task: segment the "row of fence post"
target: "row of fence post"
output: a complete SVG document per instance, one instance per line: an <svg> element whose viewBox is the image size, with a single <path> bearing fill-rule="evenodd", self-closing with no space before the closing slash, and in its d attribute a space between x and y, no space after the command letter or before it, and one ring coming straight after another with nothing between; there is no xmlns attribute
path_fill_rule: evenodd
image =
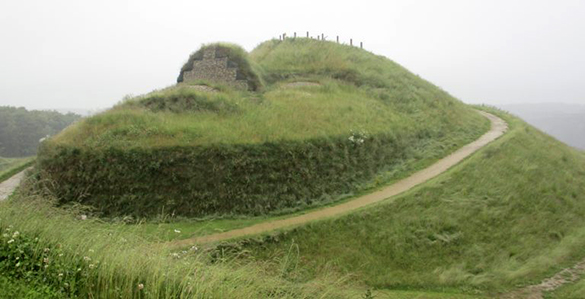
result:
<svg viewBox="0 0 585 299"><path fill-rule="evenodd" d="M325 41L326 39L325 35L323 34L319 35L321 36L317 35L317 40L320 40ZM283 34L279 36L279 40L285 40L287 37L286 33L283 33ZM314 39L310 35L308 30L306 33L306 38L309 38ZM340 40L339 36L336 36L336 42L340 44ZM297 34L298 33L294 32L293 36L293 40L297 38ZM350 39L349 41L349 45L352 46L353 46L353 39ZM363 42L360 42L360 48L363 49Z"/></svg>

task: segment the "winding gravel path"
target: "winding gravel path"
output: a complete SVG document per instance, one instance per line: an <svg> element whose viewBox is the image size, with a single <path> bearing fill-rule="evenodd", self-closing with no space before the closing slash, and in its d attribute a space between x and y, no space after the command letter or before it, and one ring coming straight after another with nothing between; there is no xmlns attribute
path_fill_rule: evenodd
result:
<svg viewBox="0 0 585 299"><path fill-rule="evenodd" d="M172 241L166 244L172 246L187 246L206 243L216 242L250 235L254 235L285 228L305 224L312 221L324 219L354 211L358 209L390 198L406 191L437 176L463 160L481 148L504 134L508 128L507 123L503 120L492 114L481 111L477 111L491 121L491 129L477 140L471 143L466 145L450 155L440 160L431 166L416 173L396 183L376 192L362 196L350 201L304 214L288 218L264 222L247 227L219 233L207 235L176 241Z"/></svg>
<svg viewBox="0 0 585 299"><path fill-rule="evenodd" d="M0 184L0 201L2 201L8 198L14 191L17 188L21 181L24 177L25 173L28 169L25 170L13 176L7 180L1 183Z"/></svg>

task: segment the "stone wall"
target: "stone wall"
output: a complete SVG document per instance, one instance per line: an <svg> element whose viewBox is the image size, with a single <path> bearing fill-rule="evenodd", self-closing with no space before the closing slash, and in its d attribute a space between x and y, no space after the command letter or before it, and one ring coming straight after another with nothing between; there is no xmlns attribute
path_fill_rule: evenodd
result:
<svg viewBox="0 0 585 299"><path fill-rule="evenodd" d="M238 80L238 69L236 65L233 65L228 61L228 57L216 57L216 49L212 47L205 50L203 54L203 58L200 60L195 60L193 63L193 69L190 71L185 71L183 75L183 82L202 80L223 84L240 89L248 90L248 84L247 80Z"/></svg>

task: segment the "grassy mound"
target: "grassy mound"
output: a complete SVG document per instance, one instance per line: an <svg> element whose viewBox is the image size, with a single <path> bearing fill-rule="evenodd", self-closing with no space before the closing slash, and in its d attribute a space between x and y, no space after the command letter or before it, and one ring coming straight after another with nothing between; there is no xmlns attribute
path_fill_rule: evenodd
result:
<svg viewBox="0 0 585 299"><path fill-rule="evenodd" d="M282 42L271 41L261 45L251 53L250 59L261 67L271 83L260 92L239 91L221 87L215 92L206 92L183 84L147 94L120 104L108 111L77 123L43 145L38 161L41 177L62 203L78 202L95 206L101 214L147 216L163 213L188 216L247 214L254 215L322 204L386 181L416 161L426 157L441 157L479 136L488 129L488 121L460 102L426 81L420 79L389 60L355 48L324 42L299 40ZM290 71L281 67L289 64L287 52L297 48L299 55L295 70L309 68L312 62L307 57L329 57L330 67L322 66L329 72ZM318 82L319 86L302 86L287 89L287 83L296 80ZM356 80L336 76L340 72L351 72ZM335 60L346 62L332 71Z"/></svg>
<svg viewBox="0 0 585 299"><path fill-rule="evenodd" d="M299 250L298 261L305 274L300 281L335 271L354 274L356 278L376 288L400 289L459 289L464 291L483 290L497 291L540 280L550 274L584 256L585 232L585 156L511 116L502 115L511 125L510 132L446 174L402 196L391 203L381 204L350 215L312 224L264 242L254 243L247 248L258 258L273 259L293 246Z"/></svg>

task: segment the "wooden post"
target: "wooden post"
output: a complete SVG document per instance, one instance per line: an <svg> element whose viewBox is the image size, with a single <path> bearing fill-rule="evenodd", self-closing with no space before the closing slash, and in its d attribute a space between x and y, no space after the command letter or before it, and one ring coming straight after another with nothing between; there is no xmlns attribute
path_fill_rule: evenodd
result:
<svg viewBox="0 0 585 299"><path fill-rule="evenodd" d="M324 35L322 32L321 39L322 40L324 41L325 40Z"/></svg>
<svg viewBox="0 0 585 299"><path fill-rule="evenodd" d="M363 49L363 42L360 42L360 48Z"/></svg>
<svg viewBox="0 0 585 299"><path fill-rule="evenodd" d="M296 31L295 33L294 31L294 39L296 39L297 35Z"/></svg>
<svg viewBox="0 0 585 299"><path fill-rule="evenodd" d="M354 40L350 39L350 46L353 46L353 41Z"/></svg>
<svg viewBox="0 0 585 299"><path fill-rule="evenodd" d="M309 38L309 31L307 31L307 38Z"/></svg>
<svg viewBox="0 0 585 299"><path fill-rule="evenodd" d="M319 34L318 36L317 34L317 40L321 39L320 38Z"/></svg>
<svg viewBox="0 0 585 299"><path fill-rule="evenodd" d="M339 43L339 37L338 35L336 39L337 43Z"/></svg>
<svg viewBox="0 0 585 299"><path fill-rule="evenodd" d="M286 38L286 33L283 33L283 40L287 39Z"/></svg>

